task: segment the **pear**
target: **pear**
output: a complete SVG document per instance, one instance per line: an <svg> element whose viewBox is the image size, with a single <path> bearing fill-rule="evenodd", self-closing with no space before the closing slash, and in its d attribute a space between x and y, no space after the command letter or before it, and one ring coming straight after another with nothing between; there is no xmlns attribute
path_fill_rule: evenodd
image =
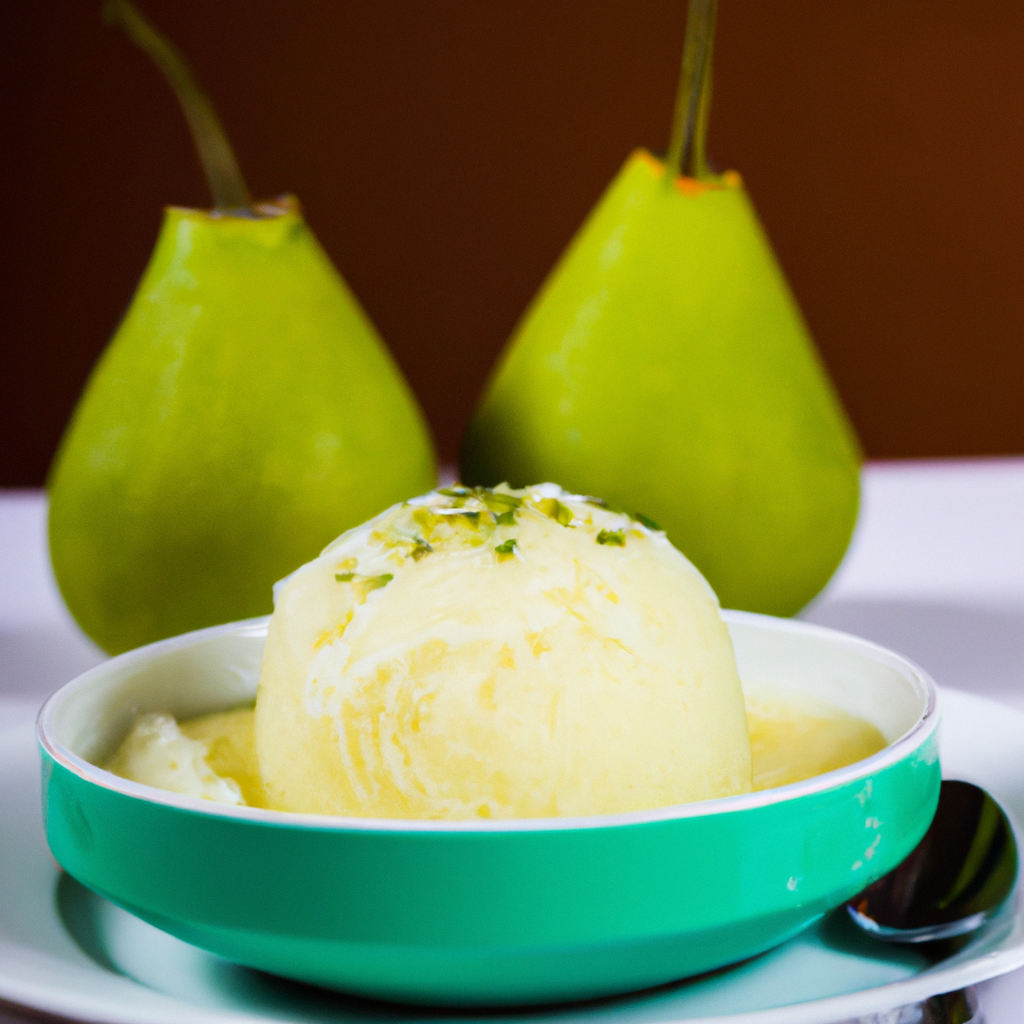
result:
<svg viewBox="0 0 1024 1024"><path fill-rule="evenodd" d="M211 109L201 105L190 121L219 136L198 140L215 192L226 206L210 210L167 208L156 247L129 309L87 383L50 471L49 539L54 572L67 605L86 633L111 654L189 629L270 612L272 584L315 555L338 534L391 504L433 487L436 477L432 446L421 413L373 326L305 223L294 198L253 206ZM109 8L177 80L188 71L178 57L126 3ZM190 80L178 92L186 104L200 94Z"/></svg>
<svg viewBox="0 0 1024 1024"><path fill-rule="evenodd" d="M632 154L579 231L513 333L470 424L461 455L461 479L467 484L526 484L551 479L578 493L600 495L627 510L641 510L664 527L670 539L699 567L726 606L781 615L794 614L822 589L843 557L858 514L860 449L737 172L710 174L703 158L714 3L696 0L691 5L673 145L665 163L640 150Z"/></svg>

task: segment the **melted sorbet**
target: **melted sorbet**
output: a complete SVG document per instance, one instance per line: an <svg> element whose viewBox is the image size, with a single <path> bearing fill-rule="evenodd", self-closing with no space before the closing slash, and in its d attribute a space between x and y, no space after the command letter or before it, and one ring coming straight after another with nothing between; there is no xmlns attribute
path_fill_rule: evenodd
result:
<svg viewBox="0 0 1024 1024"><path fill-rule="evenodd" d="M181 722L179 734L194 743L194 760L184 760L175 746L154 741L151 722L157 719L177 730L173 718L165 715L142 716L108 768L124 777L170 791L241 805L266 808L255 749L254 710L251 706ZM881 750L886 743L876 727L833 706L817 701L806 706L802 700L779 696L775 700L749 699L746 716L751 740L753 790L758 791L797 782L857 762ZM207 782L211 775L236 785L237 791L230 797L212 795Z"/></svg>

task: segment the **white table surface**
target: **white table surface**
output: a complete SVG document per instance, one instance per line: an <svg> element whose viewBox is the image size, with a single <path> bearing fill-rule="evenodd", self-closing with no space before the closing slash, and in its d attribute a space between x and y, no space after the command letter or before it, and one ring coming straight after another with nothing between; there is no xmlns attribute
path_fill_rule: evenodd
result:
<svg viewBox="0 0 1024 1024"><path fill-rule="evenodd" d="M941 684L978 693L1024 709L1024 458L999 459L872 463L865 469L861 515L851 548L831 584L804 614L807 619L865 636L912 657ZM104 657L78 630L63 606L50 570L45 539L45 498L38 491L0 491L0 716L7 719L33 715L46 694ZM1024 1019L1024 969L979 986L986 1024L1020 1024ZM22 1016L0 1008L0 1024L21 1024Z"/></svg>

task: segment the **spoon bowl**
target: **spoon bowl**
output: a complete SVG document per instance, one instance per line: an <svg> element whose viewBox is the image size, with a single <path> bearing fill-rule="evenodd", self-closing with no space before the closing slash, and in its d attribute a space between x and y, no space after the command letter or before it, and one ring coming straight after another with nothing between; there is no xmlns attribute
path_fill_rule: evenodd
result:
<svg viewBox="0 0 1024 1024"><path fill-rule="evenodd" d="M1018 870L1017 847L1009 821L997 802L983 790L968 782L948 780L942 782L938 806L932 824L920 843L900 865L847 902L847 911L854 922L867 933L883 941L916 944L938 942L973 933L1005 902L1013 890Z"/></svg>

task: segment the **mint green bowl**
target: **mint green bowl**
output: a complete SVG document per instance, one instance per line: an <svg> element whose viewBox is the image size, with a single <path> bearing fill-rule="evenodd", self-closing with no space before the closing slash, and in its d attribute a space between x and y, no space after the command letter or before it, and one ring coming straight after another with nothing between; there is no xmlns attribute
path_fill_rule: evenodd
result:
<svg viewBox="0 0 1024 1024"><path fill-rule="evenodd" d="M50 697L39 717L47 839L58 862L81 883L157 927L237 963L323 986L387 1000L448 1006L532 1004L604 996L669 982L750 957L780 943L899 863L921 838L933 815L940 783L934 685L914 664L866 641L799 622L726 612L745 688L772 685L821 697L878 725L889 745L873 757L808 781L755 794L608 817L446 823L318 817L214 805L128 782L95 766L114 750L137 714L161 709L185 717L238 705L254 696L266 627L262 620L204 630L128 652L85 673Z"/></svg>

